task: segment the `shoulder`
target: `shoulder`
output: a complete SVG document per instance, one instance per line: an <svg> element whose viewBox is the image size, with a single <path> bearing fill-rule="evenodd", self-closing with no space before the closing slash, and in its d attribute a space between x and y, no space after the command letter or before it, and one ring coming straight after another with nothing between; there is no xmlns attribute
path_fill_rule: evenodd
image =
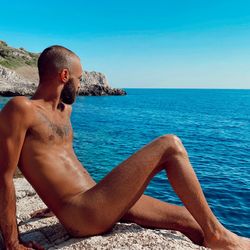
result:
<svg viewBox="0 0 250 250"><path fill-rule="evenodd" d="M31 118L32 116L31 111L32 113L32 104L30 100L26 97L22 96L18 96L11 99L8 102L3 108L0 113L0 119L3 120L14 120L18 121L19 120L23 122L24 122Z"/></svg>
<svg viewBox="0 0 250 250"><path fill-rule="evenodd" d="M26 97L22 96L18 96L9 100L7 104L4 106L3 111L6 109L16 111L23 111L21 112L27 111L29 110L31 106L31 101Z"/></svg>

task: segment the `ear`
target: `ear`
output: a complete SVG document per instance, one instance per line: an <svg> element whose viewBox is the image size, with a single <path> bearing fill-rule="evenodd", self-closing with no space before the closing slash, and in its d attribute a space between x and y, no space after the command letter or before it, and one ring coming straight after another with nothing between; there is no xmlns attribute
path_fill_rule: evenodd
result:
<svg viewBox="0 0 250 250"><path fill-rule="evenodd" d="M63 69L60 73L60 78L63 83L66 83L69 79L69 70L65 68L66 69Z"/></svg>

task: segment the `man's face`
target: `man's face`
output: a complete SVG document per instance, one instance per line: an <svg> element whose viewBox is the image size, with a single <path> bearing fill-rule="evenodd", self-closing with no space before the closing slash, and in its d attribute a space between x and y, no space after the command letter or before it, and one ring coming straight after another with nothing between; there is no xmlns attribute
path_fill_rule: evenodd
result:
<svg viewBox="0 0 250 250"><path fill-rule="evenodd" d="M69 105L73 104L76 98L77 93L79 92L75 85L73 78L70 78L66 84L64 86L61 93L61 101L66 104L70 104Z"/></svg>
<svg viewBox="0 0 250 250"><path fill-rule="evenodd" d="M69 80L66 82L62 90L61 95L61 101L66 104L70 104L69 105L73 104L79 91L80 87L80 83L82 76L82 68L80 62L81 61L77 58L75 58L74 62L73 60L72 70Z"/></svg>

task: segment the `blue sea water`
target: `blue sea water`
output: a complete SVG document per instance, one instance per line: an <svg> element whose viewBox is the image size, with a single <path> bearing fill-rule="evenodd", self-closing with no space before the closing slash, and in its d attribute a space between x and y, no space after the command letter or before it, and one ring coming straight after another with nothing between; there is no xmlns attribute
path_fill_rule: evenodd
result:
<svg viewBox="0 0 250 250"><path fill-rule="evenodd" d="M210 90L188 89L126 89L128 95L124 96L79 97L73 106L72 121L74 132L74 148L80 160L96 181L101 179L113 168L150 141L163 134L175 134L180 137L189 154L192 165L195 170L209 204L217 217L230 230L243 236L250 237L250 107L250 90ZM145 192L147 194L167 202L181 205L181 202L172 189L167 180L166 173L162 172L153 178ZM0 107L7 102L7 98L0 98Z"/></svg>

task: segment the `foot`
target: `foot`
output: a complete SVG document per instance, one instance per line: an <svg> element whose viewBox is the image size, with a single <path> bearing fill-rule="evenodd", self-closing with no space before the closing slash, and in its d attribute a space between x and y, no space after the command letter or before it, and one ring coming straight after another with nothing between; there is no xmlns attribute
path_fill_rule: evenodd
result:
<svg viewBox="0 0 250 250"><path fill-rule="evenodd" d="M48 208L44 208L46 209L41 209L36 211L31 214L30 215L32 219L35 218L46 218L54 216L53 212Z"/></svg>
<svg viewBox="0 0 250 250"><path fill-rule="evenodd" d="M204 246L212 249L213 250L250 250L250 239L238 236L235 234L227 230L225 230L221 235L217 235L210 239L211 240L206 240L205 238L204 245Z"/></svg>

